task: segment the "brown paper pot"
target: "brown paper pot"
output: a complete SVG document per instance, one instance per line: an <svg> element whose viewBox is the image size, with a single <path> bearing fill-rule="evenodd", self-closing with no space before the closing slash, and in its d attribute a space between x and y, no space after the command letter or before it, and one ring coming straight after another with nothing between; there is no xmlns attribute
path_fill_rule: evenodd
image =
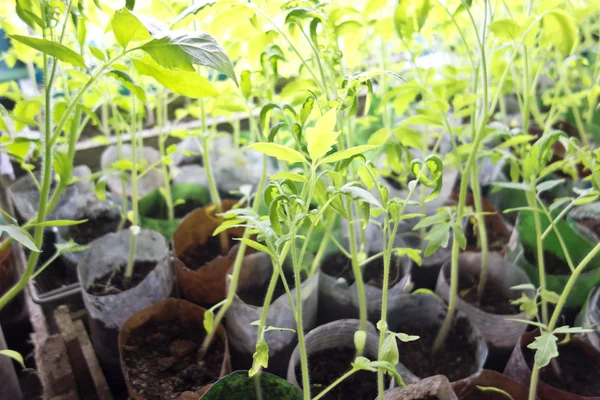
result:
<svg viewBox="0 0 600 400"><path fill-rule="evenodd" d="M15 262L13 260L13 255L11 246L8 246L0 255L0 297L18 281L19 275ZM0 322L7 327L11 324L19 321L23 319L25 315L25 301L24 292L22 291L13 298L5 307L0 310ZM0 237L0 244L2 243L2 239Z"/></svg>
<svg viewBox="0 0 600 400"><path fill-rule="evenodd" d="M487 370L483 370L474 376L452 383L452 387L457 396L458 400L482 399L493 400L509 400L506 396L500 393L496 393L489 391L484 391L478 388L496 388L505 392L511 396L513 400L528 400L528 389L514 380L495 371Z"/></svg>
<svg viewBox="0 0 600 400"><path fill-rule="evenodd" d="M525 387L529 387L531 376L531 370L526 359L525 351L532 352L525 347L534 341L535 337L539 334L539 330L527 332L522 335L520 341L514 349L510 359L503 373ZM541 400L600 400L600 391L591 396L585 396L567 392L550 385L543 381L543 371L541 371L537 389L537 398ZM585 356L577 360L577 363L585 367L587 371L596 372L600 367L600 352L588 343L578 338L573 337L568 345L573 346ZM559 353L558 362L560 368L561 362L561 352L567 350L560 345L558 349ZM590 382L598 389L598 381ZM587 376L589 372L585 372L582 376Z"/></svg>
<svg viewBox="0 0 600 400"><path fill-rule="evenodd" d="M400 387L386 391L384 395L384 400L412 400L433 399L437 398L439 400L457 400L457 397L454 392L452 386L448 380L448 378L442 375L436 375L412 384L408 385L407 390L401 387Z"/></svg>
<svg viewBox="0 0 600 400"><path fill-rule="evenodd" d="M161 385L171 383L161 375L155 375L150 371L139 369L136 373L132 371L136 366L135 360L127 360L126 349L132 346L127 342L136 330L149 322L162 322L176 320L178 326L186 323L192 325L197 332L199 336L206 332L203 326L203 320L206 309L183 300L170 298L160 301L134 314L123 324L119 336L119 350L121 367L123 371L129 396L135 400L148 400L155 397L146 397L143 390L136 389L142 386L139 382L136 386L135 382L144 381L151 379L160 379ZM219 338L224 347L222 360L218 377L220 378L231 372L230 360L227 337L223 325L218 325L215 338ZM214 381L200 388L196 388L192 391L183 391L177 399L199 399L203 393L207 391ZM156 360L156 368L162 368L165 358ZM158 331L147 338L162 334ZM172 349L175 342L170 343ZM168 373L168 369L160 374Z"/></svg>
<svg viewBox="0 0 600 400"><path fill-rule="evenodd" d="M223 255L220 246L219 237L214 237L213 232L220 225L220 221L213 215L207 214L208 206L194 210L184 217L173 235L174 251L175 258L180 261L175 263L175 271L178 285L184 298L194 303L205 306L211 306L223 300L226 296L225 277L235 258L235 254L231 253ZM206 253L216 255L196 270L186 267L186 252L196 246L202 246ZM233 228L226 230L233 248L232 238L243 236L243 228ZM221 203L223 211L228 211L235 205L235 201L225 200Z"/></svg>
<svg viewBox="0 0 600 400"><path fill-rule="evenodd" d="M509 318L527 319L525 312L510 314L497 314L485 311L471 303L466 301L459 295L457 299L457 309L463 312L479 330L491 351L497 350L510 352L526 329L527 325L523 323L505 320ZM533 290L511 290L510 288L517 285L531 283L525 272L511 263L505 260L495 253L489 253L488 258L488 265L487 284L491 285L503 294L505 298L511 300L519 298L524 292L529 298L534 296ZM481 253L475 252L464 252L459 257L459 291L468 288L471 283L478 283L481 269ZM450 290L449 281L451 265L448 261L443 267L439 275L435 292L448 303Z"/></svg>

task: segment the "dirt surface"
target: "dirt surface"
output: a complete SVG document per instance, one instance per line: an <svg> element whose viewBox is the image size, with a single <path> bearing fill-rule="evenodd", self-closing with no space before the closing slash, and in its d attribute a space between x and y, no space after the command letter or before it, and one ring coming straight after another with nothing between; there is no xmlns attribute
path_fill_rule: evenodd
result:
<svg viewBox="0 0 600 400"><path fill-rule="evenodd" d="M540 372L540 379L545 383L561 390L582 396L593 397L600 396L600 363L594 363L592 359L578 346L572 343L568 343L564 345L559 345L559 355L556 359L561 372L560 378L557 376L550 365L544 368ZM534 361L534 352L524 347L523 352L528 366L532 368Z"/></svg>
<svg viewBox="0 0 600 400"><path fill-rule="evenodd" d="M120 223L120 215L118 219L111 216L115 213L111 213L108 209L105 213L101 214L94 218L90 218L86 223L70 226L70 234L72 239L77 243L81 245L86 245L98 238L112 232L116 232Z"/></svg>
<svg viewBox="0 0 600 400"><path fill-rule="evenodd" d="M546 274L557 275L570 275L571 273L570 269L567 263L559 258L555 255L549 252L544 252L544 265ZM538 266L536 249L525 247L525 258L531 265Z"/></svg>
<svg viewBox="0 0 600 400"><path fill-rule="evenodd" d="M351 369L351 364L355 358L355 349L338 348L336 349L328 349L317 352L310 356L308 361L311 386L311 396L314 397L345 373ZM349 377L326 394L323 398L325 400L371 400L377 396L377 373L368 371L359 371ZM302 382L301 368L299 364L296 368L296 375L298 383Z"/></svg>
<svg viewBox="0 0 600 400"><path fill-rule="evenodd" d="M584 219L583 219L576 221L580 224L585 226L593 232L598 236L600 237L600 219L588 218Z"/></svg>
<svg viewBox="0 0 600 400"><path fill-rule="evenodd" d="M169 321L150 321L134 330L128 338L124 351L123 359L130 383L133 389L147 400L163 400L176 398L184 391L198 392L202 387L219 379L224 353L224 346L217 336L204 357L200 360L199 351L206 333L195 325L187 322L174 319Z"/></svg>
<svg viewBox="0 0 600 400"><path fill-rule="evenodd" d="M420 339L406 343L398 341L398 345L401 361L409 370L419 377L423 378L439 374L447 376L450 381L456 381L470 376L473 372L473 367L477 350L476 344L469 340L471 329L466 320L462 318L455 321L447 338L445 346L433 353L432 349L439 327L432 325L427 327L401 326L395 328L394 332L405 333L411 335L418 335Z"/></svg>
<svg viewBox="0 0 600 400"><path fill-rule="evenodd" d="M219 236L210 236L206 243L193 245L187 248L179 258L187 268L194 271L199 269L214 259L221 254L221 245ZM229 247L232 248L238 243L230 238L229 241Z"/></svg>
<svg viewBox="0 0 600 400"><path fill-rule="evenodd" d="M157 262L135 262L133 268L133 273L130 279L126 279L125 276L126 265L118 266L113 273L105 275L95 280L93 284L87 289L88 293L98 296L114 295L132 288L136 286L145 279L148 274L155 268Z"/></svg>
<svg viewBox="0 0 600 400"><path fill-rule="evenodd" d="M350 260L343 253L336 253L327 257L322 264L321 270L325 273L335 278L343 278L347 281L349 285L353 284L355 280ZM383 288L383 258L380 257L368 263L363 269L363 279L365 283L379 288ZM390 279L388 287L389 289L402 279L403 275L402 267L400 263L402 259L392 256L390 267ZM370 257L374 254L369 254L368 257Z"/></svg>
<svg viewBox="0 0 600 400"><path fill-rule="evenodd" d="M501 289L489 280L487 280L482 297L478 302L477 295L477 285L478 287L477 277L469 276L470 279L461 279L460 283L459 292L460 297L467 302L488 313L502 315L512 315L517 314L520 312L517 306L510 304L510 300L505 296ZM463 290L463 284L465 288Z"/></svg>

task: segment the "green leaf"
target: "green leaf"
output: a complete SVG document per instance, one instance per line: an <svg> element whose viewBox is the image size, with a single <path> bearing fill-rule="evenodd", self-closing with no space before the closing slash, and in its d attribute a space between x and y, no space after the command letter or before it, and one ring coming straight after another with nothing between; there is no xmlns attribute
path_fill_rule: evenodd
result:
<svg viewBox="0 0 600 400"><path fill-rule="evenodd" d="M150 30L139 18L126 8L122 8L115 12L111 21L111 26L114 34L117 41L123 48L127 48L130 42L135 41L143 41L151 39L152 37ZM153 31L156 33L160 32L160 28Z"/></svg>
<svg viewBox="0 0 600 400"><path fill-rule="evenodd" d="M521 26L517 22L512 19L498 19L489 25L490 31L494 33L498 39L505 42L510 41L514 42L520 39L521 30Z"/></svg>
<svg viewBox="0 0 600 400"><path fill-rule="evenodd" d="M447 247L450 238L449 227L448 223L442 223L434 226L427 234L425 238L428 240L427 246L424 253L425 257L427 257L434 253L439 247Z"/></svg>
<svg viewBox="0 0 600 400"><path fill-rule="evenodd" d="M528 184L524 183L510 182L492 182L492 185L496 187L501 188L517 190L529 191L532 189L531 188Z"/></svg>
<svg viewBox="0 0 600 400"><path fill-rule="evenodd" d="M105 53L97 47L93 46L90 45L89 48L92 55L96 58L101 61L106 61L107 59Z"/></svg>
<svg viewBox="0 0 600 400"><path fill-rule="evenodd" d="M533 284L529 283L527 284L522 284L513 286L509 289L514 290L536 290L535 286Z"/></svg>
<svg viewBox="0 0 600 400"><path fill-rule="evenodd" d="M29 233L25 230L15 225L9 224L11 225L0 225L0 233L5 231L8 235L28 249L35 252L41 252L37 247L33 241L33 239Z"/></svg>
<svg viewBox="0 0 600 400"><path fill-rule="evenodd" d="M116 79L120 82L141 101L141 102L145 104L147 100L146 94L143 88L135 83L129 74L125 72L118 70L114 69L107 72L106 75L112 77Z"/></svg>
<svg viewBox="0 0 600 400"><path fill-rule="evenodd" d="M132 12L135 6L135 0L126 0L126 8Z"/></svg>
<svg viewBox="0 0 600 400"><path fill-rule="evenodd" d="M498 388L492 387L486 387L478 385L475 385L477 389L483 392L488 392L497 393L503 396L508 400L514 400L514 399L510 394L505 391Z"/></svg>
<svg viewBox="0 0 600 400"><path fill-rule="evenodd" d="M593 329L589 329L578 327L561 326L561 327L556 328L553 332L555 334L577 334L594 332L594 330Z"/></svg>
<svg viewBox="0 0 600 400"><path fill-rule="evenodd" d="M307 178L297 173L291 172L280 172L270 177L271 180L282 179L288 179L296 182L300 182L304 183L307 182Z"/></svg>
<svg viewBox="0 0 600 400"><path fill-rule="evenodd" d="M258 143L255 143L247 147L250 149L255 150L276 158L280 160L292 163L300 162L305 163L309 163L306 159L302 154L295 150L275 143L269 143L262 142Z"/></svg>
<svg viewBox="0 0 600 400"><path fill-rule="evenodd" d="M175 25L187 17L193 14L196 14L204 8L208 6L211 6L216 3L216 0L208 1L210 0L205 0L196 3L198 4L193 4L189 6L180 13L175 19L172 23L171 26Z"/></svg>
<svg viewBox="0 0 600 400"><path fill-rule="evenodd" d="M267 368L268 366L269 354L269 350L268 345L264 338L261 335L256 344L256 350L253 356L253 363L251 368L249 372L249 376L254 376L259 372L261 368Z"/></svg>
<svg viewBox="0 0 600 400"><path fill-rule="evenodd" d="M436 224L440 223L444 223L448 221L449 217L449 215L445 212L438 212L438 213L425 217L414 226L413 230L417 230L426 227Z"/></svg>
<svg viewBox="0 0 600 400"><path fill-rule="evenodd" d="M21 354L17 352L12 350L4 349L5 350L0 350L0 354L11 358L15 360L24 368L25 368L24 360Z"/></svg>
<svg viewBox="0 0 600 400"><path fill-rule="evenodd" d="M243 70L245 71L242 71L241 76L240 88L245 99L248 99L251 95L252 91L251 72L247 70Z"/></svg>
<svg viewBox="0 0 600 400"><path fill-rule="evenodd" d="M393 365L396 365L399 361L399 353L396 339L396 335L389 335L385 338L380 350L378 359L381 361L385 361L389 362Z"/></svg>
<svg viewBox="0 0 600 400"><path fill-rule="evenodd" d="M367 334L366 331L361 330L357 330L354 334L354 344L358 354L362 354L366 343Z"/></svg>
<svg viewBox="0 0 600 400"><path fill-rule="evenodd" d="M212 310L208 309L204 312L203 324L205 331L208 333L212 332L214 320L214 313Z"/></svg>
<svg viewBox="0 0 600 400"><path fill-rule="evenodd" d="M16 8L15 10L20 19L32 28L36 30L36 25L42 28L46 28L46 23L42 15L42 5L39 0L16 0Z"/></svg>
<svg viewBox="0 0 600 400"><path fill-rule="evenodd" d="M70 226L82 224L88 222L87 218L86 220L55 220L45 221L41 223L32 223L29 225L33 226L50 227L55 227Z"/></svg>
<svg viewBox="0 0 600 400"><path fill-rule="evenodd" d="M376 145L360 145L348 149L336 152L324 158L320 163L332 163L349 158L355 155L360 154L378 147L380 147Z"/></svg>
<svg viewBox="0 0 600 400"><path fill-rule="evenodd" d="M527 347L531 349L535 350L535 364L540 368L547 366L550 362L552 358L556 357L559 355L557 347L557 337L549 332L543 332L539 336L535 338L534 342L530 343Z"/></svg>
<svg viewBox="0 0 600 400"><path fill-rule="evenodd" d="M568 14L563 11L557 9L549 12L542 19L544 30L542 38L542 42L553 45L556 49L560 51L563 57L569 56L572 52L576 44L578 37L578 31L573 18Z"/></svg>
<svg viewBox="0 0 600 400"><path fill-rule="evenodd" d="M356 186L356 184L350 183L340 188L339 191L342 194L348 195L351 199L357 201L361 201L365 203L368 203L380 209L383 208L375 198L370 192L360 187Z"/></svg>
<svg viewBox="0 0 600 400"><path fill-rule="evenodd" d="M407 256L414 262L418 265L420 266L422 263L421 250L419 249L407 248L396 248L395 251L397 256L400 257Z"/></svg>
<svg viewBox="0 0 600 400"><path fill-rule="evenodd" d="M400 341L405 342L411 342L420 339L420 337L415 335L410 335L403 333L394 333L394 334Z"/></svg>
<svg viewBox="0 0 600 400"><path fill-rule="evenodd" d="M259 243L253 240L245 238L237 238L234 240L237 240L258 251L263 252L267 254L272 254L271 252L266 246Z"/></svg>
<svg viewBox="0 0 600 400"><path fill-rule="evenodd" d="M367 359L367 358L363 356L358 356L360 357L356 357L355 361L352 364L353 368L357 369L358 370L363 370L375 372L376 368L372 366L371 365L371 361Z"/></svg>
<svg viewBox="0 0 600 400"><path fill-rule="evenodd" d="M314 162L326 154L336 143L337 138L340 133L339 131L335 132L334 130L336 123L336 109L331 109L317 120L315 127L309 128L306 129L306 138L308 151L313 161Z"/></svg>
<svg viewBox="0 0 600 400"><path fill-rule="evenodd" d="M301 126L305 124L313 109L315 99L313 96L309 96L304 102L301 111L300 116L300 120Z"/></svg>
<svg viewBox="0 0 600 400"><path fill-rule="evenodd" d="M155 39L142 46L142 49L148 53L158 64L168 69L178 69L186 71L194 71L193 64L205 66L213 69L224 74L232 79L238 85L232 62L215 38L208 34L199 32L175 31L170 31L165 33L163 37Z"/></svg>
<svg viewBox="0 0 600 400"><path fill-rule="evenodd" d="M139 73L151 77L168 89L172 91L191 98L198 98L216 96L218 93L217 89L205 78L196 72L178 71L165 69L148 58L140 60L133 60L134 65Z"/></svg>
<svg viewBox="0 0 600 400"><path fill-rule="evenodd" d="M467 242L466 238L464 234L460 225L461 224L455 223L453 229L453 237L458 243L460 248L464 250L466 248Z"/></svg>
<svg viewBox="0 0 600 400"><path fill-rule="evenodd" d="M550 190L564 183L566 179L557 179L555 180L550 180L542 182L536 186L536 189L538 193L542 193L542 192Z"/></svg>
<svg viewBox="0 0 600 400"><path fill-rule="evenodd" d="M272 228L278 235L283 236L283 232L278 213L279 202L283 196L281 194L271 202L269 206L269 220Z"/></svg>
<svg viewBox="0 0 600 400"><path fill-rule="evenodd" d="M85 62L82 56L64 45L49 40L19 35L11 35L10 38L46 54L76 67L86 68Z"/></svg>
<svg viewBox="0 0 600 400"><path fill-rule="evenodd" d="M540 296L546 301L553 304L557 304L559 302L560 298L560 296L556 293L545 289L541 291Z"/></svg>

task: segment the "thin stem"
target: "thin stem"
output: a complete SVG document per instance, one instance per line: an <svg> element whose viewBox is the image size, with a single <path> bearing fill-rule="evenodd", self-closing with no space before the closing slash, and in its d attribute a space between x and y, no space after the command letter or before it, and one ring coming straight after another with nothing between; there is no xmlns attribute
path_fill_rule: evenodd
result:
<svg viewBox="0 0 600 400"><path fill-rule="evenodd" d="M359 302L359 308L360 330L367 332L367 308L365 291L361 268L358 259L358 254L355 233L355 228L352 223L349 222L349 240L351 259L351 264L356 286ZM352 215L352 203L348 200L346 200L346 209L349 215Z"/></svg>
<svg viewBox="0 0 600 400"><path fill-rule="evenodd" d="M328 218L325 235L322 239L318 250L313 260L311 267L311 276L315 274L319 267L321 259L329 242L331 235L332 229L336 219L336 215L334 213Z"/></svg>
<svg viewBox="0 0 600 400"><path fill-rule="evenodd" d="M351 369L351 370L347 372L335 381L316 396L313 400L318 400L322 398L323 397L336 386L356 372L356 370L355 369Z"/></svg>
<svg viewBox="0 0 600 400"><path fill-rule="evenodd" d="M540 283L539 288L543 291L546 287L544 253L542 237L540 216L538 212L533 212L534 222L534 226L536 238L537 262L538 266ZM542 296L541 300L542 320L544 324L548 324L548 308L545 296ZM528 205L530 207L536 207L537 203L537 200L534 193L529 190L526 194Z"/></svg>
<svg viewBox="0 0 600 400"><path fill-rule="evenodd" d="M477 216L477 232L479 239L481 254L481 269L477 291L477 300L480 301L483 295L487 279L488 263L488 256L489 252L487 231L482 203L480 185L478 179L477 174L472 174L471 179L471 183L474 203Z"/></svg>
<svg viewBox="0 0 600 400"><path fill-rule="evenodd" d="M157 118L159 133L158 143L161 160L161 167L165 182L164 195L167 207L169 221L174 221L174 208L171 190L169 168L165 160L167 156L165 149L165 144L166 138L164 130L164 125L167 118L167 107L166 107L164 91L162 89L156 98L157 112Z"/></svg>
<svg viewBox="0 0 600 400"><path fill-rule="evenodd" d="M128 261L125 273L125 279L128 281L131 277L133 273L137 235L136 229L139 229L138 224L138 209L137 186L137 179L138 175L137 166L137 150L138 144L136 140L137 122L136 110L137 106L136 101L136 97L132 94L131 99L132 106L130 131L131 139L131 159L132 163L131 178L132 217L132 223L129 254Z"/></svg>

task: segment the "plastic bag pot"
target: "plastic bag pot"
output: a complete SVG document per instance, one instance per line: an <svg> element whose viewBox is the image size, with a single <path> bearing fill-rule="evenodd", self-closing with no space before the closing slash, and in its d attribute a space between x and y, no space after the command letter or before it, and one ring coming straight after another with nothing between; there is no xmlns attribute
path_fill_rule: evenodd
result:
<svg viewBox="0 0 600 400"><path fill-rule="evenodd" d="M482 370L480 373L465 379L453 383L452 387L457 396L458 400L464 400L477 393L480 393L481 398L492 400L509 400L504 394L490 392L488 391L484 392L478 388L496 388L505 392L511 396L513 400L528 400L529 390L521 384L510 378L495 371L487 370Z"/></svg>
<svg viewBox="0 0 600 400"><path fill-rule="evenodd" d="M437 297L430 294L418 293L407 296L407 300L403 302L403 306L397 313L388 315L388 326L391 331L404 333L417 336L422 329L437 334L445 319L447 312L445 307ZM488 348L478 329L473 325L465 314L457 310L454 318L452 331L460 323L466 336L463 343L446 341L449 348L469 348L472 352L472 362L468 364L462 363L465 376L456 376L460 373L453 370L442 373L452 380L463 379L482 370L488 355ZM399 354L404 354L404 364L412 373L420 378L440 374L442 371L432 371L427 375L421 375L411 368L407 353L408 346L415 344L422 346L428 346L422 343L423 337L415 342L406 343L398 342ZM425 348L430 351L430 347Z"/></svg>
<svg viewBox="0 0 600 400"><path fill-rule="evenodd" d="M0 253L0 297L19 280L19 274L13 258L12 247L8 246L4 251ZM4 307L0 311L0 323L6 326L24 319L25 307L25 299L23 291L21 291ZM0 244L2 243L2 239L0 236Z"/></svg>
<svg viewBox="0 0 600 400"><path fill-rule="evenodd" d="M125 351L128 347L129 339L136 330L149 322L158 323L176 320L178 326L184 323L190 324L199 334L206 332L203 324L205 309L184 300L169 298L160 301L132 315L122 326L118 338L119 342L120 364L124 375L128 393L133 400L142 400L146 398L143 392L136 389L132 383L136 380L144 380L145 370L135 374L133 370L136 366L134 361L128 361ZM219 378L227 375L231 370L227 336L222 325L219 325L216 330L216 336L223 345L223 357L220 366ZM184 391L177 399L193 398L197 399L210 388L211 383L192 391ZM158 369L161 360L156 360ZM208 352L212 351L209 346Z"/></svg>
<svg viewBox="0 0 600 400"><path fill-rule="evenodd" d="M406 389L400 387L386 391L384 395L384 400L418 400L434 398L441 400L458 400L448 379L448 378L442 375L437 375L423 379L418 382L408 385Z"/></svg>
<svg viewBox="0 0 600 400"><path fill-rule="evenodd" d="M137 180L137 195L139 200L154 190L164 187L165 179L160 168L156 167L146 173ZM104 150L101 156L101 166L103 170L108 171L113 164L119 160L118 153L116 145L111 145ZM161 158L160 153L152 147L144 146L143 149L137 149L138 162L145 161L149 165L156 164ZM122 190L122 178L119 171L107 173L107 185L110 190L119 197L123 195ZM121 151L122 159L126 160L130 160L132 156L132 146L129 144L121 144ZM127 171L126 188L127 196L131 197L131 186L130 173Z"/></svg>
<svg viewBox="0 0 600 400"><path fill-rule="evenodd" d="M576 325L595 330L593 332L584 334L584 338L592 344L595 348L600 350L600 286L591 293L589 298L577 319Z"/></svg>
<svg viewBox="0 0 600 400"><path fill-rule="evenodd" d="M340 349L349 350L355 350L354 335L356 331L360 329L360 321L356 319L342 319L318 327L308 333L305 337L305 344L307 356L310 360L311 355L315 354L322 351ZM372 324L368 324L367 333L363 355L370 360L377 360L379 351L379 336ZM289 360L287 371L287 380L298 387L301 387L302 377L295 372L301 363L300 350L299 346L296 346ZM400 374L407 383L414 381L415 377L411 375L409 371L405 369L403 365L397 364L397 369Z"/></svg>
<svg viewBox="0 0 600 400"><path fill-rule="evenodd" d="M341 319L359 318L359 299L355 281L349 284L345 278L333 276L325 272L322 264L320 272L319 293L319 323L321 324ZM411 287L411 260L407 257L391 257L390 279L391 285L388 291L388 313L394 313L401 305L402 295L409 292ZM381 314L382 289L374 285L364 282L368 321L375 323L380 320ZM350 261L345 255L338 253L335 259L342 257L347 263L347 268L351 271ZM382 258L372 262L382 262ZM328 262L327 257L323 263Z"/></svg>
<svg viewBox="0 0 600 400"><path fill-rule="evenodd" d="M169 240L172 238L174 232L181 222L181 218L187 214L191 204L193 209L204 206L210 202L210 196L207 188L201 185L183 184L174 184L170 186L172 200L174 203L181 200L186 202L179 205L174 208L175 217L172 221L168 219L168 213L166 201L160 190L156 190L147 195L139 201L138 207L140 215L140 227L154 230L162 234Z"/></svg>
<svg viewBox="0 0 600 400"><path fill-rule="evenodd" d="M539 334L539 330L527 332L522 335L519 342L515 347L508 363L503 373L525 387L529 387L531 376L531 370L526 359L524 351L532 351L526 348ZM600 393L594 396L587 397L567 392L543 382L541 372L536 395L539 400L600 400ZM569 342L569 345L575 346L583 352L588 359L577 360L589 369L593 369L597 370L600 366L600 352L588 343L573 336ZM560 367L561 348L559 344L559 355L558 362Z"/></svg>
<svg viewBox="0 0 600 400"><path fill-rule="evenodd" d="M442 265L451 257L452 239L451 237L448 244L446 247L440 247L432 254L427 257L423 256L421 265L414 265L411 271L411 277L415 289L423 288L427 289L434 290ZM421 246L421 241L419 236L419 232L409 232L403 235L403 239L409 247L422 250L423 255L425 248Z"/></svg>
<svg viewBox="0 0 600 400"><path fill-rule="evenodd" d="M593 241L597 241L600 240L600 202L592 202L574 208L567 214L567 218L574 230L581 235L588 238Z"/></svg>
<svg viewBox="0 0 600 400"><path fill-rule="evenodd" d="M183 297L191 302L201 305L213 305L223 300L226 295L226 286L225 277L235 258L233 253L223 255L221 248L220 237L213 237L213 232L220 224L219 219L214 216L214 208L211 216L207 212L211 211L208 206L194 210L185 216L173 234L175 262L175 271L179 288ZM187 251L195 246L201 246L219 255L195 270L189 268L180 260ZM243 236L243 228L231 228L226 231L229 239ZM237 202L225 199L222 203L223 212L232 208ZM215 246L219 246L216 252Z"/></svg>
<svg viewBox="0 0 600 400"><path fill-rule="evenodd" d="M536 260L528 260L525 254L530 253L536 254L534 238L532 229L533 223L531 213L523 213L519 217L507 249L507 259L524 270L534 285L539 287L539 271L536 264ZM555 274L548 270L550 263L564 263L564 256L561 256L562 250L555 234L552 230L543 242L546 262L546 288L556 293L562 293L571 273L567 266L565 273ZM600 257L596 256L589 264L586 270L578 278L566 302L567 308L577 308L584 304L593 288L600 284ZM591 250L596 243L585 237L579 235L567 221L562 220L557 223L557 227L560 231L573 263L577 265ZM545 215L540 215L542 232L549 226L549 222ZM548 262L548 256L553 258Z"/></svg>
<svg viewBox="0 0 600 400"><path fill-rule="evenodd" d="M233 301L226 314L225 325L230 342L233 358L237 364L233 366L242 369L249 368L252 364L252 357L254 353L258 331L258 326L250 324L260 319L264 299L258 299L252 304L244 300L245 296L241 293L266 293L272 273L272 267L269 257L263 253L256 253L245 257L238 289ZM280 376L285 376L289 358L297 342L297 333L290 331L284 331L272 330L265 333L264 337L269 347L269 364L267 371ZM306 333L316 326L319 295L318 289L319 281L319 274L315 274L302 282L300 290L302 300L303 328ZM296 329L295 317L290 304L288 296L284 293L273 299L267 312L266 326L282 328ZM297 287L290 291L295 305ZM288 284L294 282L288 278Z"/></svg>
<svg viewBox="0 0 600 400"><path fill-rule="evenodd" d="M490 350L511 351L519 340L520 336L525 332L527 325L519 322L508 321L507 318L527 319L525 312L510 314L496 314L484 311L473 304L466 301L459 295L456 300L456 307L468 317L471 322L479 331L486 342ZM530 297L534 296L534 290L510 290L513 286L531 283L524 271L491 252L488 256L487 285L491 284L504 295L507 301L519 298L523 293ZM459 255L459 282L473 282L478 283L481 270L481 253L466 252ZM447 262L440 272L436 288L436 292L444 301L449 302L451 263ZM467 288L459 284L459 291Z"/></svg>
<svg viewBox="0 0 600 400"><path fill-rule="evenodd" d="M106 371L119 372L118 333L122 325L135 313L162 299L169 297L173 286L173 278L168 257L169 253L166 239L156 231L141 230L137 238L135 253L135 263L148 262L157 264L137 286L116 294L95 295L88 292L96 280L114 272L118 268L127 266L130 244L130 230L124 230L119 232L108 234L90 243L78 266L79 281L81 285L84 304L88 312L91 331L91 339L96 353ZM119 374L112 377L118 382Z"/></svg>
<svg viewBox="0 0 600 400"><path fill-rule="evenodd" d="M301 390L287 381L281 378L266 372L262 372L256 377L248 377L248 371L237 371L228 375L221 379L216 383L202 396L202 400L258 400L256 393L260 390L263 400L303 400L303 395ZM257 389L257 379L260 383ZM196 398L191 398L188 400L196 400Z"/></svg>

